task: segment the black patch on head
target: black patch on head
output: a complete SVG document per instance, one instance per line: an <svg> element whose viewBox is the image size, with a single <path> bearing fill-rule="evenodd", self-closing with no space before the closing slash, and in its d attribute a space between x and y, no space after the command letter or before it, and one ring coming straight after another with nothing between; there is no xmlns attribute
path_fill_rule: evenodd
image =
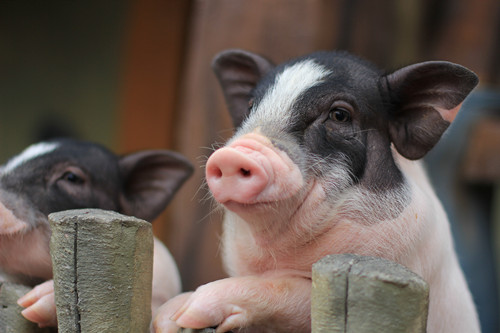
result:
<svg viewBox="0 0 500 333"><path fill-rule="evenodd" d="M399 172L393 163L390 151L390 142L385 133L387 129L387 114L378 87L378 80L382 72L368 62L344 52L317 52L278 66L265 77L257 86L253 92L254 103L256 107L267 91L273 84L277 75L287 68L305 60L313 59L316 63L321 65L331 72L323 82L310 88L301 95L294 104L290 112L294 114L293 127L287 130L290 134L302 148L307 150L306 154L311 154L317 156L333 165L340 162L348 166L353 181L364 183L367 187L379 188L382 183L384 187L395 185L402 180ZM377 168L383 161L377 160L378 165L373 166L368 159L370 149L374 149L380 154L389 159L387 168ZM345 122L338 122L330 116L337 108L344 109L349 113L349 120ZM368 145L369 135L376 131L377 143L382 147L375 147ZM315 170L315 174L320 174L329 170ZM370 180L364 178L365 174L370 175ZM368 167L374 169L367 172Z"/></svg>
<svg viewBox="0 0 500 333"><path fill-rule="evenodd" d="M69 139L48 140L47 143L58 143L58 147L48 153L38 156L23 163L11 171L2 175L0 182L2 190L18 195L18 200L28 200L28 207L35 207L46 215L53 212L71 209L86 208L98 208L114 210L118 208L116 203L118 199L116 195L121 190L116 187L121 185L117 157L112 153L102 146L91 143ZM18 203L5 202L6 206L19 207ZM23 219L23 211L14 212L19 218Z"/></svg>
<svg viewBox="0 0 500 333"><path fill-rule="evenodd" d="M302 93L289 111L293 117L294 122L271 121L267 124L254 124L279 147L285 147L293 161L295 156L302 162L306 159L318 157L336 163L341 157L346 161L353 178L368 190L385 191L401 186L404 179L394 160L391 148L392 143L398 153L409 159L418 159L424 156L438 141L454 115L445 112L445 120L441 114L442 109L457 111L457 107L477 84L477 76L466 68L453 63L434 61L410 65L389 74L384 73L369 62L345 52L316 52L276 66L262 66L265 70L258 71L260 81L252 80L253 87L248 85L244 95L245 111L239 119L249 118L245 130L251 130L252 111L258 107L266 93L275 83L277 76L287 68L305 60L312 60L331 72L322 82ZM240 51L224 53L230 59L241 57L254 64L268 63L257 55ZM225 80L222 85L224 90L230 92L235 80ZM240 100L232 98L228 102L229 106ZM296 147L289 143L289 137L294 139ZM250 112L246 112L250 100L252 105ZM329 170L315 170L317 175ZM348 109L348 116L343 112ZM244 109L240 103L239 110ZM238 127L242 122L236 121Z"/></svg>

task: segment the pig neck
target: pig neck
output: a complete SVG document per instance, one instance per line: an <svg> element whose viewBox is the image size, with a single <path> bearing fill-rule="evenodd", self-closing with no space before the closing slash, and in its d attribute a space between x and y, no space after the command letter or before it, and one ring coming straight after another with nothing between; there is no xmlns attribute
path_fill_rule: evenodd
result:
<svg viewBox="0 0 500 333"><path fill-rule="evenodd" d="M407 176L414 180L415 196L414 201L422 214L422 219L416 230L420 239L413 250L413 255L402 257L401 263L424 278L428 282L430 289L430 302L428 322L428 332L480 332L477 315L472 298L455 252L448 219L443 208L430 185L423 169L420 164L399 158L398 162L405 170ZM448 300L441 303L440 300Z"/></svg>

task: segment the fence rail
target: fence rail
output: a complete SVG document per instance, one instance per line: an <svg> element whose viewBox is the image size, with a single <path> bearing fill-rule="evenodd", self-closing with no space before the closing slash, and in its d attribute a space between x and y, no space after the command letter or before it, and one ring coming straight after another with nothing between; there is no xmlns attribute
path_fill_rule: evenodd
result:
<svg viewBox="0 0 500 333"><path fill-rule="evenodd" d="M151 319L151 292L153 245L153 237L150 223L131 217L112 212L94 209L68 211L51 214L49 218L52 230L51 246L59 333L148 332ZM313 265L311 311L312 323L312 333L330 332L335 333L402 332L422 333L426 331L429 291L427 283L417 275L400 265L384 259L347 254L326 256ZM20 314L21 308L16 302L19 297L28 291L28 287L6 283L0 284L0 333L48 333L54 330L40 328L24 319ZM213 333L214 329L208 328L203 330L179 329L179 333Z"/></svg>

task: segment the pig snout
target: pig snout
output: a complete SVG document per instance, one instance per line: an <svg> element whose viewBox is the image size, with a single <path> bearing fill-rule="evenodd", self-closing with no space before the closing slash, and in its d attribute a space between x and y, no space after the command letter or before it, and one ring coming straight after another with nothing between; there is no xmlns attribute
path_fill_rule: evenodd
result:
<svg viewBox="0 0 500 333"><path fill-rule="evenodd" d="M257 158L260 153L253 151L245 151L246 149L227 147L216 151L207 162L206 175L208 184L216 200L221 203L229 201L234 201L240 203L253 203L259 195L268 185L273 178L272 171L269 166L269 162L264 158Z"/></svg>
<svg viewBox="0 0 500 333"><path fill-rule="evenodd" d="M215 151L207 161L206 170L206 177L207 183L215 199L220 203L224 204L230 202L245 204L267 203L285 199L295 194L302 185L302 177L299 169L284 152L277 149L264 137L253 136L252 138L242 138L233 142L228 146Z"/></svg>

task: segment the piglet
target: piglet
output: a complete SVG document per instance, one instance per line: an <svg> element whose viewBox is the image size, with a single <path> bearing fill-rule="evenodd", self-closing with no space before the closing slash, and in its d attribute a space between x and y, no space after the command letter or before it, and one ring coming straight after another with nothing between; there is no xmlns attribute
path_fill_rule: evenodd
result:
<svg viewBox="0 0 500 333"><path fill-rule="evenodd" d="M23 312L24 317L45 326L54 326L56 322L52 277L52 265L49 253L50 230L47 215L53 212L81 208L98 208L116 211L151 221L162 212L175 193L192 172L192 166L184 157L174 152L163 150L142 151L122 156L118 156L98 144L68 139L58 139L32 145L0 167L0 281L9 281L33 286L47 280L20 299L19 303L26 308ZM181 291L180 278L174 261L167 249L159 240L155 239L154 246L153 290L153 310Z"/></svg>
<svg viewBox="0 0 500 333"><path fill-rule="evenodd" d="M195 328L217 326L217 332L242 329L246 332L310 332L311 265L327 254L350 253L382 257L406 266L423 277L430 285L429 333L480 332L476 310L455 253L446 214L434 193L419 160L434 146L454 119L463 101L478 82L476 75L462 66L447 62L424 62L408 66L387 74L365 61L344 52L317 52L277 66L259 55L239 50L228 50L215 57L213 66L223 89L236 132L226 145L213 153L206 163L206 181L215 200L223 206L225 213L222 238L223 260L230 277L201 286L195 292L178 296L162 307L153 324L158 332L175 332L177 326Z"/></svg>

